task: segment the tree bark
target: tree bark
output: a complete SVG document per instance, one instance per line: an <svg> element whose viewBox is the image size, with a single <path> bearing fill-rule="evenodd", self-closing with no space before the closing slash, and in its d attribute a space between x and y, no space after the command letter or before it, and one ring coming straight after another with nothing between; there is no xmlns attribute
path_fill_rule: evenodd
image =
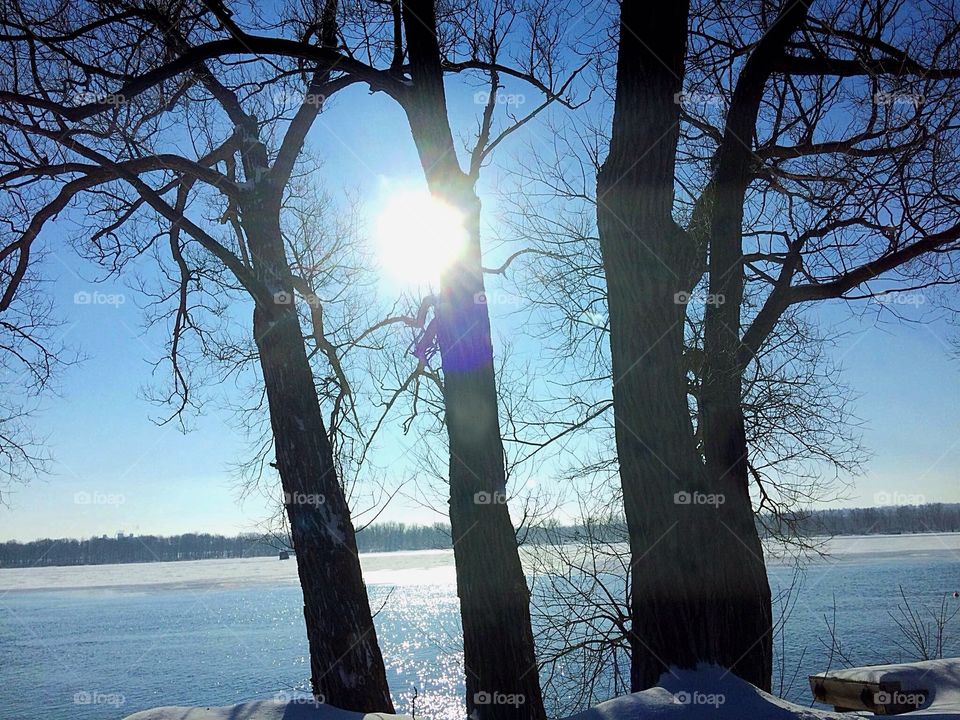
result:
<svg viewBox="0 0 960 720"><path fill-rule="evenodd" d="M743 243L743 209L755 161L752 151L758 115L766 83L777 61L782 57L788 40L806 19L810 8L809 0L784 3L779 13L749 55L740 72L728 110L723 137L715 158L712 182L713 204L709 222L709 299L705 312L703 385L700 402L704 457L710 482L725 499L720 515L721 526L717 548L731 583L740 588L740 595L728 608L728 622L736 624L746 644L735 668L740 676L767 691L771 686L773 633L771 597L761 543L754 520L749 481L748 451L742 405L742 379L745 368L741 331L741 314L744 290Z"/></svg>
<svg viewBox="0 0 960 720"><path fill-rule="evenodd" d="M362 712L394 712L360 564L350 512L335 469L333 454L324 423L293 297L293 288L279 224L279 199L255 198L244 208L243 222L256 275L275 295L276 302L269 306L257 305L252 319L267 396L279 472L304 601L304 614L309 645L313 694L320 700L343 709Z"/></svg>
<svg viewBox="0 0 960 720"><path fill-rule="evenodd" d="M709 301L705 310L704 355L700 401L700 418L706 469L712 485L726 499L719 512L720 526L715 546L729 580L741 593L730 601L727 622L735 626L743 642L736 668L737 674L762 689L771 690L773 632L771 595L760 538L755 523L749 480L748 453L742 404L742 377L740 321L744 287L742 256L742 212L746 183L741 179L731 181L722 170L715 178L716 206L711 224L709 270Z"/></svg>
<svg viewBox="0 0 960 720"><path fill-rule="evenodd" d="M545 719L529 611L529 594L506 501L506 478L499 422L490 327L480 262L479 200L463 197L454 205L463 211L470 237L469 255L445 277L436 313L437 337L444 379L445 418L449 440L450 516L463 630L468 714L476 711L476 720Z"/></svg>
<svg viewBox="0 0 960 720"><path fill-rule="evenodd" d="M728 512L721 492L728 487L705 468L693 432L688 402L684 348L685 297L701 274L705 250L672 219L675 159L679 137L679 103L686 47L688 4L626 2L622 4L615 109L609 154L598 177L598 226L607 282L616 440L633 567L631 684L635 691L650 687L670 666L691 667L702 661L723 665L761 687L769 687L768 637L769 589L755 578L756 564L737 542L751 537L743 525L740 502L735 513Z"/></svg>
<svg viewBox="0 0 960 720"><path fill-rule="evenodd" d="M450 517L463 631L467 711L474 720L541 720L545 718L529 610L529 594L506 501L506 476L500 428L489 316L485 301L480 242L480 203L470 178L460 169L447 114L433 0L403 2L403 17L412 83L404 107L431 194L462 212L469 249L444 276L434 316L444 382L445 419L449 441Z"/></svg>

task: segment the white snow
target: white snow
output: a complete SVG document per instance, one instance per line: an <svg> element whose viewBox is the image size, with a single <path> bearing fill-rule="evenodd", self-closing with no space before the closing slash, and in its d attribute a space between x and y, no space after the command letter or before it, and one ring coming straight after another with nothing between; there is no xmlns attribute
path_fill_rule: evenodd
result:
<svg viewBox="0 0 960 720"><path fill-rule="evenodd" d="M696 670L673 669L661 676L658 686L645 691L624 696L602 703L591 709L573 716L567 720L814 720L841 718L849 720L854 716L810 709L792 704L763 692L721 668L702 666Z"/></svg>
<svg viewBox="0 0 960 720"><path fill-rule="evenodd" d="M61 566L26 568L0 568L0 593L30 591L87 590L110 590L118 592L139 592L158 589L196 589L291 585L299 583L296 562L280 562L273 556L259 558L74 566ZM367 585L417 585L456 584L451 550L359 554Z"/></svg>
<svg viewBox="0 0 960 720"><path fill-rule="evenodd" d="M610 700L565 720L849 720L860 717L874 717L868 713L835 713L796 705L770 695L718 667L702 666L695 670L673 669L662 676L656 688ZM933 693L932 703L926 709L905 714L900 717L923 716L928 720L960 717L960 659L901 665L892 665L850 669L830 674L839 677L864 681L901 681L905 687L921 684ZM375 714L363 715L301 701L284 702L266 701L219 708L160 708L131 715L126 720L382 720L389 718L411 720L408 716Z"/></svg>
<svg viewBox="0 0 960 720"><path fill-rule="evenodd" d="M195 708L179 707L158 708L141 712L129 716L124 720L385 720L390 717L396 720L413 720L407 716L380 714L381 713L367 714L343 711L330 706L298 701L258 701L223 707L199 707Z"/></svg>

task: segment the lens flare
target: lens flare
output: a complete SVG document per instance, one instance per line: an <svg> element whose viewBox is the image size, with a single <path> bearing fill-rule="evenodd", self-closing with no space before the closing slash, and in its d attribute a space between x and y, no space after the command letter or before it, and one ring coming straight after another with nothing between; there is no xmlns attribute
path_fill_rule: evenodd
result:
<svg viewBox="0 0 960 720"><path fill-rule="evenodd" d="M399 282L410 286L437 285L444 272L459 259L468 244L462 214L454 208L434 198L427 191L417 192L409 191L391 194L377 215L375 229L375 238L379 263L385 274Z"/></svg>

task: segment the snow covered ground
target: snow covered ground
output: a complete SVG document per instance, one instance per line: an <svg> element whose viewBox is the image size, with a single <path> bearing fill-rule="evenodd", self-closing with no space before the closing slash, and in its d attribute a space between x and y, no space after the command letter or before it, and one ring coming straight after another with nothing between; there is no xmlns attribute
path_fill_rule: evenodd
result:
<svg viewBox="0 0 960 720"><path fill-rule="evenodd" d="M675 670L664 674L658 686L643 692L612 699L566 720L850 720L857 717L874 717L868 713L838 713L816 710L789 703L765 693L720 668L703 666L697 670ZM837 675L868 682L901 681L904 687L928 687L932 693L931 704L922 710L900 715L904 717L922 716L928 720L960 717L960 659L906 665L882 666L842 671ZM126 720L368 720L391 718L398 720L408 716L362 715L306 703L257 702L223 708L161 708L131 715Z"/></svg>
<svg viewBox="0 0 960 720"><path fill-rule="evenodd" d="M0 592L107 589L129 592L154 588L197 589L204 588L296 584L298 580L295 560L280 563L275 556L258 558L65 567L0 568ZM412 552L364 553L359 556L367 584L406 585L455 585L452 550L426 550ZM918 535L864 536L844 536L825 541L824 549L832 555L833 561L876 559L895 556L948 554L956 556L960 553L960 533L931 534ZM778 559L770 554L767 562L776 563Z"/></svg>
<svg viewBox="0 0 960 720"><path fill-rule="evenodd" d="M193 708L174 707L153 709L128 716L127 720L378 720L390 718L394 720L413 720L407 716L376 714L365 714L342 711L332 707L301 702L260 701L225 707Z"/></svg>
<svg viewBox="0 0 960 720"><path fill-rule="evenodd" d="M272 556L256 558L75 566L20 568L0 568L0 591L11 592L74 590L115 590L119 592L133 592L154 589L194 589L227 588L264 585L277 586L299 584L295 559L282 562ZM413 552L367 553L359 555L367 584L407 585L430 584L455 584L452 550L426 550Z"/></svg>

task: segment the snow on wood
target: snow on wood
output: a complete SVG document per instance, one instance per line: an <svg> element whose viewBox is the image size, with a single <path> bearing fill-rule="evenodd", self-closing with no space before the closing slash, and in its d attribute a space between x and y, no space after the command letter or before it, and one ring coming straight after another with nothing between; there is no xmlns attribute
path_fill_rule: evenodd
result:
<svg viewBox="0 0 960 720"><path fill-rule="evenodd" d="M811 688L826 702L857 709L873 705L882 711L886 705L894 709L915 705L920 709L902 714L906 716L947 716L960 717L960 658L953 658L911 663L858 667L817 674L810 677ZM844 696L849 696L853 702L842 703L836 702ZM856 700L866 700L857 705Z"/></svg>

